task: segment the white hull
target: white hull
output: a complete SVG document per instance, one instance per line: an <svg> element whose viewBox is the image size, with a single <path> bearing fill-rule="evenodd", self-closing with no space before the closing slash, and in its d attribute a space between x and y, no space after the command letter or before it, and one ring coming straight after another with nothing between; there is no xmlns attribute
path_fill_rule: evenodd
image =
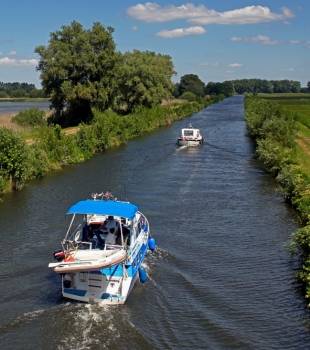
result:
<svg viewBox="0 0 310 350"><path fill-rule="evenodd" d="M63 287L62 290L63 297L74 300L89 303L97 303L109 305L117 305L125 303L135 283L138 278L138 272L134 278L130 277L124 278L122 277L118 279L114 278L113 282L109 281L100 280L100 278L93 278L88 280L87 292L83 295L72 294L80 290L78 287L85 288L85 285L78 285L74 290L69 288L69 289ZM104 298L102 297L104 294Z"/></svg>
<svg viewBox="0 0 310 350"><path fill-rule="evenodd" d="M202 139L198 140L186 140L178 139L178 145L181 146L195 147L200 145L204 142L203 141Z"/></svg>

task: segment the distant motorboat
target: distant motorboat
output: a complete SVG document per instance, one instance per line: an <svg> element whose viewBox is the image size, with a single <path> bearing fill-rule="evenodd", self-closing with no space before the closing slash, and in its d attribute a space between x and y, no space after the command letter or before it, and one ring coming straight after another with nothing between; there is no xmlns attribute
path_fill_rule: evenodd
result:
<svg viewBox="0 0 310 350"><path fill-rule="evenodd" d="M202 144L203 144L204 140L199 129L193 128L191 124L190 124L188 128L184 128L181 130L181 134L177 141L177 145L180 146L189 146L187 147L198 146Z"/></svg>
<svg viewBox="0 0 310 350"><path fill-rule="evenodd" d="M71 206L66 214L73 215L70 224L64 239L61 244L63 248L53 254L57 262L50 263L49 267L62 276L62 295L67 298L87 302L98 302L106 304L124 304L138 277L142 283L146 280L146 274L141 265L148 250L155 250L155 240L150 237L149 223L147 219L134 204L116 200L109 193L94 195L93 199L83 200ZM80 218L80 222L74 225L75 221Z"/></svg>

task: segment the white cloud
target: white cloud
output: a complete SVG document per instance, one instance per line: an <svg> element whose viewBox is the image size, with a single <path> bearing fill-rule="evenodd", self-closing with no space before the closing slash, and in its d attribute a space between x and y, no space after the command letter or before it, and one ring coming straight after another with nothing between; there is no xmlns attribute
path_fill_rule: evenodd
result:
<svg viewBox="0 0 310 350"><path fill-rule="evenodd" d="M174 38L187 36L194 35L200 35L206 33L206 31L203 27L199 26L195 26L193 27L183 28L179 28L171 30L163 30L157 33L158 36L165 38Z"/></svg>
<svg viewBox="0 0 310 350"><path fill-rule="evenodd" d="M275 45L280 43L279 41L271 39L269 36L261 35L256 35L258 36L246 37L233 37L232 36L231 41L236 42L256 43L258 43L264 45Z"/></svg>
<svg viewBox="0 0 310 350"><path fill-rule="evenodd" d="M301 41L299 40L290 40L289 43L295 45L301 44Z"/></svg>
<svg viewBox="0 0 310 350"><path fill-rule="evenodd" d="M138 31L138 27L137 26L133 26L132 29L134 31Z"/></svg>
<svg viewBox="0 0 310 350"><path fill-rule="evenodd" d="M4 57L0 58L0 65L13 66L35 66L38 64L38 60L36 59L20 59L12 58L5 56L7 57Z"/></svg>
<svg viewBox="0 0 310 350"><path fill-rule="evenodd" d="M178 6L172 5L162 6L156 3L151 2L147 2L143 4L140 3L134 6L129 7L127 11L128 15L136 19L146 22L166 22L176 20L184 19L198 25L219 24L249 24L276 21L283 21L295 16L289 8L282 8L282 13L275 13L271 11L269 7L263 6L248 6L238 9L220 12L212 9L208 9L205 5L196 5L189 3Z"/></svg>
<svg viewBox="0 0 310 350"><path fill-rule="evenodd" d="M14 56L18 53L14 50L13 50L9 52L10 57L11 56Z"/></svg>
<svg viewBox="0 0 310 350"><path fill-rule="evenodd" d="M237 63L232 63L228 65L229 67L234 68L239 68L243 66L243 64Z"/></svg>

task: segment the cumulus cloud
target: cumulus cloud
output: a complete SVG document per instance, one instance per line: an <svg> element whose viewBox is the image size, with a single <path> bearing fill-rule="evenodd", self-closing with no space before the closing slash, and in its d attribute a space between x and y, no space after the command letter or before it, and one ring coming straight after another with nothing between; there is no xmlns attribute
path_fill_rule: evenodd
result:
<svg viewBox="0 0 310 350"><path fill-rule="evenodd" d="M192 26L194 27L182 28L178 28L170 30L163 30L157 33L158 36L165 38L174 38L187 36L196 35L200 35L206 33L206 31L203 27L199 26Z"/></svg>
<svg viewBox="0 0 310 350"><path fill-rule="evenodd" d="M230 41L237 42L256 43L264 45L276 45L280 43L279 41L275 40L274 40L268 36L264 35L256 35L258 36L246 37L232 37Z"/></svg>
<svg viewBox="0 0 310 350"><path fill-rule="evenodd" d="M243 64L239 63L232 63L228 65L229 67L234 68L239 68L243 66Z"/></svg>
<svg viewBox="0 0 310 350"><path fill-rule="evenodd" d="M38 64L38 60L36 59L19 59L7 57L4 57L0 58L0 65L11 66L35 66Z"/></svg>
<svg viewBox="0 0 310 350"><path fill-rule="evenodd" d="M295 16L294 15L291 10L285 7L283 8L281 13L275 13L271 11L269 7L256 5L243 7L243 8L220 12L213 9L209 9L204 5L196 5L189 3L178 6L172 5L162 6L153 2L147 2L143 4L140 3L136 5L129 7L127 11L128 15L141 21L148 22L166 22L176 20L184 19L198 25L219 24L251 24L275 21L284 21Z"/></svg>

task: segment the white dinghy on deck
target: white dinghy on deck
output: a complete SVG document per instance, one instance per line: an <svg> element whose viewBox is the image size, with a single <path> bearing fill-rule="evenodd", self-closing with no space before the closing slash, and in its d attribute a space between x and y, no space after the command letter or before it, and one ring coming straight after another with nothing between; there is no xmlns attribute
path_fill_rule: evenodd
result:
<svg viewBox="0 0 310 350"><path fill-rule="evenodd" d="M124 304L138 276L143 274L141 265L148 249L155 250L155 240L151 238L148 220L133 203L119 201L113 198L110 193L94 195L94 199L86 200L78 202L69 209L67 214L72 215L72 219L65 237L62 243L62 249L53 253L56 263L50 263L49 267L62 276L62 293L64 297L87 302L94 301L109 304ZM75 223L79 218L80 222Z"/></svg>

